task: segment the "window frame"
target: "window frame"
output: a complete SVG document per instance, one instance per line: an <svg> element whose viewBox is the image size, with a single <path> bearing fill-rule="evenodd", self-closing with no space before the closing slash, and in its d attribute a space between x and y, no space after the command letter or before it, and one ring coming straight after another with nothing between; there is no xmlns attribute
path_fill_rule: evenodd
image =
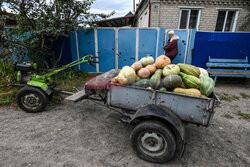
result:
<svg viewBox="0 0 250 167"><path fill-rule="evenodd" d="M179 13L178 28L180 30L182 30L189 29L189 25L190 21L191 10L198 10L198 14L196 28L197 32L199 29L200 21L201 13L201 9L205 8L204 7L200 7L184 6L179 6L180 10ZM181 29L180 27L181 21L182 11L184 10L188 10L188 14L186 27L185 29Z"/></svg>
<svg viewBox="0 0 250 167"><path fill-rule="evenodd" d="M239 12L239 9L231 8L217 8L217 14L216 21L214 29L215 32L225 32L226 23L227 22L228 12L231 11L235 12L235 15L233 20L232 31L226 31L227 32L235 32L237 24ZM217 18L218 20L219 11L226 11L225 17L224 19L222 31L216 31L217 21L218 21Z"/></svg>

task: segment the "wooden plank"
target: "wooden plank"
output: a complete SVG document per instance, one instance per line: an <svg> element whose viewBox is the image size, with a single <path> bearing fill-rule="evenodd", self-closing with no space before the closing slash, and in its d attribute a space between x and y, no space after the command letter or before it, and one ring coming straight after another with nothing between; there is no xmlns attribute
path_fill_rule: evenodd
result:
<svg viewBox="0 0 250 167"><path fill-rule="evenodd" d="M250 76L250 75L241 75L237 74L239 75L235 74L234 75L228 74L212 74L212 76L225 77L245 77L249 78Z"/></svg>
<svg viewBox="0 0 250 167"><path fill-rule="evenodd" d="M67 98L64 99L64 102L69 102L74 103L83 99L87 97L87 95L85 93L85 89L83 89L83 90L76 93L72 95L67 97Z"/></svg>
<svg viewBox="0 0 250 167"><path fill-rule="evenodd" d="M250 68L250 64L244 64L240 63L236 64L232 63L207 63L206 66L209 67L231 67L246 68Z"/></svg>
<svg viewBox="0 0 250 167"><path fill-rule="evenodd" d="M220 73L243 73L250 74L250 70L245 70L231 69L210 69L212 68L206 70L209 71L207 72L214 73L212 72L217 73L217 72Z"/></svg>
<svg viewBox="0 0 250 167"><path fill-rule="evenodd" d="M224 59L210 58L209 56L209 62L212 63L248 63L248 59L246 56L246 59Z"/></svg>
<svg viewBox="0 0 250 167"><path fill-rule="evenodd" d="M246 75L244 76L249 75L250 75L250 73L241 73L233 72L235 73L229 72L210 72L209 70L209 73L214 74L220 74L224 75L222 74L229 75Z"/></svg>

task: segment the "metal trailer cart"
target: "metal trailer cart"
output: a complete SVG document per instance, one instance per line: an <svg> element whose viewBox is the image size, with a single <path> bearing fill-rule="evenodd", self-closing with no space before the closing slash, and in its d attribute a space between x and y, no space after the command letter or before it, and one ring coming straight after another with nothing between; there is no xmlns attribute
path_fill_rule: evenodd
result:
<svg viewBox="0 0 250 167"><path fill-rule="evenodd" d="M112 70L91 80L86 83L84 93L80 93L82 98L103 101L106 106L117 111L121 114L121 120L126 123L133 125L134 128L130 136L132 147L140 158L144 160L156 163L164 163L174 158L181 157L184 150L185 142L185 123L191 123L207 127L210 124L214 114L214 108L220 101L214 93L207 98L197 97L169 92L162 92L164 91L146 89L132 86L123 86L109 82L109 80L118 74L119 70ZM100 96L100 98L96 98L96 94Z"/></svg>

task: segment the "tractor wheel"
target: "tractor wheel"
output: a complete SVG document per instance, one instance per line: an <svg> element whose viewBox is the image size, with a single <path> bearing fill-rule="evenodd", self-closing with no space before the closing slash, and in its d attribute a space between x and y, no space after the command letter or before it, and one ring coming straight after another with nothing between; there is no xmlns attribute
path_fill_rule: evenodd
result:
<svg viewBox="0 0 250 167"><path fill-rule="evenodd" d="M16 102L21 109L27 112L33 113L38 112L40 112L44 110L44 109L47 105L49 101L47 95L39 88L27 86L19 90L16 96Z"/></svg>
<svg viewBox="0 0 250 167"><path fill-rule="evenodd" d="M132 146L135 151L140 158L147 161L157 163L163 163L168 161L172 159L175 154L176 148L176 142L174 134L171 131L165 124L159 121L152 120L148 120L140 123L136 125L136 126L131 133L131 140Z"/></svg>

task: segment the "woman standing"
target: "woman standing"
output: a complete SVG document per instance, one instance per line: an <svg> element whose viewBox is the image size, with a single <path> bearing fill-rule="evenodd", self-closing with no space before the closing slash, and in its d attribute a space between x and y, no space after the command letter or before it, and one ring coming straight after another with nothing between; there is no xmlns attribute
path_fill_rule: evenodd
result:
<svg viewBox="0 0 250 167"><path fill-rule="evenodd" d="M168 44L162 48L166 51L166 56L168 56L171 60L172 62L178 53L178 49L177 42L179 38L178 36L174 35L174 31L172 30L168 32L169 40L168 39Z"/></svg>

